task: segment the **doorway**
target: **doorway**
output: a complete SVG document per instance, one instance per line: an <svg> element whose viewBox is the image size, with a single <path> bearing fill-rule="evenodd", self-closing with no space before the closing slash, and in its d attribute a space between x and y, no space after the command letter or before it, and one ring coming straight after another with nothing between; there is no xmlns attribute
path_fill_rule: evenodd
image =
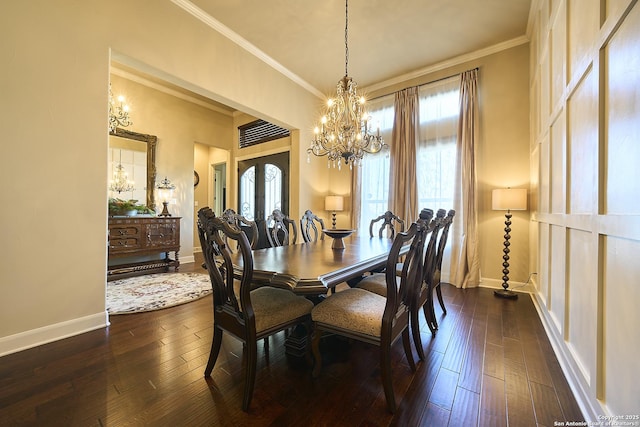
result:
<svg viewBox="0 0 640 427"><path fill-rule="evenodd" d="M279 209L287 216L289 205L289 151L277 154L255 158L238 162L238 212L246 218L256 222L259 230L262 230L266 219L275 209ZM259 241L259 246L263 245Z"/></svg>
<svg viewBox="0 0 640 427"><path fill-rule="evenodd" d="M226 204L227 191L226 178L226 163L213 164L213 202L215 215L220 215L227 209Z"/></svg>

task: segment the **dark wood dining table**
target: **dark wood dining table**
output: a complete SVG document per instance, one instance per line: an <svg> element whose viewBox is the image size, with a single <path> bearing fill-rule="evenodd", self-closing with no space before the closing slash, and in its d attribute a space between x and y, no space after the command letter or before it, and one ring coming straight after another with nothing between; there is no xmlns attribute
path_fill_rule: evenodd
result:
<svg viewBox="0 0 640 427"><path fill-rule="evenodd" d="M271 248L253 250L254 268L254 281L258 283L267 283L272 286L290 289L297 294L304 295L317 295L326 294L328 290L345 281L356 278L385 264L393 241L387 238L356 236L351 236L343 239L345 248L340 250L332 249L332 239L328 237L316 242L302 243Z"/></svg>

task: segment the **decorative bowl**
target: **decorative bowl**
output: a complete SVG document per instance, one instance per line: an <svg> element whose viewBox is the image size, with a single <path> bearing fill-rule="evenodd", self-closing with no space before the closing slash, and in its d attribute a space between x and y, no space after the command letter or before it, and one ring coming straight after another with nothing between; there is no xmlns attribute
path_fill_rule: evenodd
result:
<svg viewBox="0 0 640 427"><path fill-rule="evenodd" d="M333 238L332 249L345 249L343 238L347 237L357 230L351 229L322 229L323 233L329 237Z"/></svg>

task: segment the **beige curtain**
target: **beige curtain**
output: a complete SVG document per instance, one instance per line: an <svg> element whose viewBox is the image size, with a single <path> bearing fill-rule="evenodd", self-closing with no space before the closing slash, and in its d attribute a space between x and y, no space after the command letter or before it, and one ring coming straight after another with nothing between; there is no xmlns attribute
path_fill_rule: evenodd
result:
<svg viewBox="0 0 640 427"><path fill-rule="evenodd" d="M414 221L418 216L416 166L416 154L417 140L419 133L419 111L418 88L412 87L396 93L394 107L395 113L390 153L389 209L408 224Z"/></svg>
<svg viewBox="0 0 640 427"><path fill-rule="evenodd" d="M478 287L480 280L480 269L478 253L478 242L477 219L478 213L476 167L475 160L475 149L477 130L477 79L478 69L464 72L461 79L460 102L460 119L458 124L456 174L457 179L454 194L454 207L456 211L455 226L452 230L453 237L452 244L451 269L450 282L460 288Z"/></svg>

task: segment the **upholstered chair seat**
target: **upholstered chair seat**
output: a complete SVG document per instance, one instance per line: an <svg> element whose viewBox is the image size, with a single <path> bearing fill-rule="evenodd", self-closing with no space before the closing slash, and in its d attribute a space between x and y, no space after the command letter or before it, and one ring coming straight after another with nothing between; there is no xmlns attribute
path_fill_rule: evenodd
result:
<svg viewBox="0 0 640 427"><path fill-rule="evenodd" d="M373 337L379 338L381 333L381 320L386 304L386 298L371 292L356 288L350 288L332 295L313 309L311 313L313 321L322 323L340 329L348 330Z"/></svg>
<svg viewBox="0 0 640 427"><path fill-rule="evenodd" d="M298 296L287 290L264 286L250 292L255 317L256 331L257 335L262 332L273 328L279 325L288 323L293 319L299 318L310 313L313 308L313 303L308 299Z"/></svg>

